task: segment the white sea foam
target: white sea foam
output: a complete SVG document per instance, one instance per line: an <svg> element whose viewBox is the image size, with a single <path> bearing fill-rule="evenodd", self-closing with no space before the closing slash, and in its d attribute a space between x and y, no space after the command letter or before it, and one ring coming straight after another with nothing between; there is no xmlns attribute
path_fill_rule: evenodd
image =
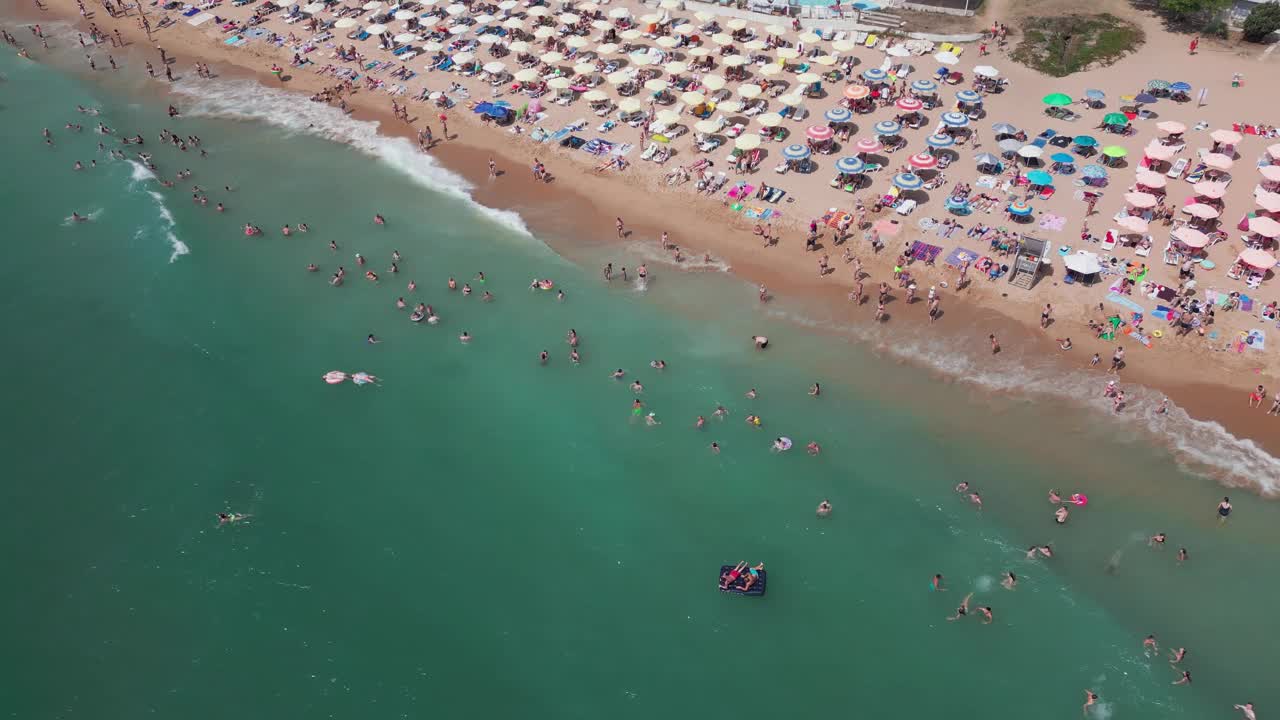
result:
<svg viewBox="0 0 1280 720"><path fill-rule="evenodd" d="M890 356L922 366L962 383L989 390L1052 398L1105 413L1119 427L1135 430L1133 437L1153 436L1170 448L1179 464L1189 471L1203 473L1227 485L1250 488L1266 496L1280 496L1280 461L1250 439L1237 438L1217 422L1194 418L1172 402L1164 415L1156 412L1163 394L1138 384L1122 383L1127 402L1120 413L1113 412L1111 400L1102 396L1102 383L1096 373L1065 370L1057 363L1031 355L1016 358L1017 362L992 363L957 349L954 339L916 333L903 335L903 327L895 328L891 341L886 329L872 325L845 325L772 309L767 314L791 323L864 340ZM1112 436L1123 441L1123 434Z"/></svg>
<svg viewBox="0 0 1280 720"><path fill-rule="evenodd" d="M176 262L179 257L190 254L190 249L175 233L176 221L166 204L162 194L154 190L144 190L155 204L162 226L162 232L171 249L170 263ZM131 187L138 188L141 183L155 179L155 174L143 164L134 160L128 160L131 168Z"/></svg>
<svg viewBox="0 0 1280 720"><path fill-rule="evenodd" d="M627 252L641 259L647 263L656 263L686 271L697 272L731 272L731 266L723 260L713 257L709 260L705 259L705 253L693 252L687 253L685 258L678 263L670 253L663 252L658 244L653 242L631 242L626 245Z"/></svg>
<svg viewBox="0 0 1280 720"><path fill-rule="evenodd" d="M522 218L515 212L490 208L475 201L471 195L473 187L466 179L444 167L405 138L384 136L378 133L379 123L353 119L338 109L322 103L312 102L306 95L265 87L252 80L210 80L191 78L175 84L174 91L192 99L183 111L188 115L259 121L293 132L309 134L345 144L380 160L427 188L465 200L480 213L518 233L532 236Z"/></svg>

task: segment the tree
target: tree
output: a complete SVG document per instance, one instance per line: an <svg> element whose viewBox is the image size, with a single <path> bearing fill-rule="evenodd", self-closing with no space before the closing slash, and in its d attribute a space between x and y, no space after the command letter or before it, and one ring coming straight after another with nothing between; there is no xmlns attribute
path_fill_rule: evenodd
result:
<svg viewBox="0 0 1280 720"><path fill-rule="evenodd" d="M1261 42L1274 31L1280 28L1280 4L1272 2L1264 2L1254 7L1244 21L1242 28L1244 39L1253 42Z"/></svg>
<svg viewBox="0 0 1280 720"><path fill-rule="evenodd" d="M1182 20L1194 17L1213 15L1225 8L1230 0L1159 0L1159 9L1166 15L1175 20Z"/></svg>

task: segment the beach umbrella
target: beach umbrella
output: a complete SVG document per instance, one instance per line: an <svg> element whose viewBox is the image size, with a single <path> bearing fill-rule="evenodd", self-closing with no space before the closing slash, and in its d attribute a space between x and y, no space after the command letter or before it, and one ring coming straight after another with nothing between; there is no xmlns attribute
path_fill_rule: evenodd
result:
<svg viewBox="0 0 1280 720"><path fill-rule="evenodd" d="M724 88L726 84L726 81L724 77L717 75L707 75L702 80L702 85L708 89L713 91L717 91Z"/></svg>
<svg viewBox="0 0 1280 720"><path fill-rule="evenodd" d="M365 3L362 8L367 11L382 9L383 3L377 0L371 0Z"/></svg>
<svg viewBox="0 0 1280 720"><path fill-rule="evenodd" d="M502 27L508 29L520 29L524 27L525 23L521 18L510 17L503 21Z"/></svg>
<svg viewBox="0 0 1280 720"><path fill-rule="evenodd" d="M1270 145L1266 149L1267 155L1273 160L1280 160L1280 143Z"/></svg>
<svg viewBox="0 0 1280 720"><path fill-rule="evenodd" d="M1220 213L1216 208L1202 203L1192 203L1183 207L1181 211L1200 219L1211 219L1219 217Z"/></svg>
<svg viewBox="0 0 1280 720"><path fill-rule="evenodd" d="M1212 181L1203 181L1193 185L1193 190L1197 196L1201 196L1211 199L1220 199L1225 195L1228 186L1227 183Z"/></svg>
<svg viewBox="0 0 1280 720"><path fill-rule="evenodd" d="M1028 203L1021 201L1017 201L1010 204L1007 209L1010 214L1018 216L1027 216L1031 214L1032 208Z"/></svg>
<svg viewBox="0 0 1280 720"><path fill-rule="evenodd" d="M595 2L587 1L585 2L581 2L575 5L575 9L582 12L593 13L599 10L599 5Z"/></svg>
<svg viewBox="0 0 1280 720"><path fill-rule="evenodd" d="M821 55L812 60L816 63L823 66L834 66L838 61L838 57L831 55Z"/></svg>
<svg viewBox="0 0 1280 720"><path fill-rule="evenodd" d="M1126 149L1120 146L1105 146L1101 151L1104 156L1112 158L1121 158L1127 156L1128 153Z"/></svg>
<svg viewBox="0 0 1280 720"><path fill-rule="evenodd" d="M1085 252L1078 252L1064 256L1063 257L1064 266L1071 271L1083 275L1091 275L1101 272L1102 268L1097 255L1093 253Z"/></svg>
<svg viewBox="0 0 1280 720"><path fill-rule="evenodd" d="M912 173L898 173L892 180L893 185L904 190L912 190L919 189L923 184L923 179Z"/></svg>
<svg viewBox="0 0 1280 720"><path fill-rule="evenodd" d="M686 23L677 26L672 30L675 34L682 35L689 35L696 34L698 30L697 26L691 23Z"/></svg>
<svg viewBox="0 0 1280 720"><path fill-rule="evenodd" d="M464 51L452 54L453 61L458 64L465 64L474 60L474 52Z"/></svg>
<svg viewBox="0 0 1280 720"><path fill-rule="evenodd" d="M896 101L896 107L904 111L913 112L921 110L923 107L923 103L918 99L905 96Z"/></svg>
<svg viewBox="0 0 1280 720"><path fill-rule="evenodd" d="M836 159L835 168L837 172L848 174L857 174L863 171L865 164L862 160L856 157L847 156Z"/></svg>
<svg viewBox="0 0 1280 720"><path fill-rule="evenodd" d="M364 30L371 35L379 35L383 34L387 31L387 27L384 24L374 24L369 25Z"/></svg>
<svg viewBox="0 0 1280 720"><path fill-rule="evenodd" d="M702 93L695 91L686 91L680 95L680 100L687 105L694 106L704 103L706 99Z"/></svg>
<svg viewBox="0 0 1280 720"><path fill-rule="evenodd" d="M437 41L427 41L422 44L422 50L426 52L436 52L441 51L444 47L444 43Z"/></svg>
<svg viewBox="0 0 1280 720"><path fill-rule="evenodd" d="M861 153L873 153L883 149L883 145L875 138L864 138L857 141L855 145L856 152Z"/></svg>
<svg viewBox="0 0 1280 720"><path fill-rule="evenodd" d="M1103 91L1096 89L1086 89L1084 92L1086 99L1093 101L1100 101L1105 98L1105 94Z"/></svg>
<svg viewBox="0 0 1280 720"><path fill-rule="evenodd" d="M715 16L708 12L704 11L698 11L694 13L694 17L697 21L705 23L711 21Z"/></svg>
<svg viewBox="0 0 1280 720"><path fill-rule="evenodd" d="M1028 159L1035 158L1039 158L1043 152L1042 148L1034 145L1027 144L1019 148L1017 152L1018 156Z"/></svg>
<svg viewBox="0 0 1280 720"><path fill-rule="evenodd" d="M1134 98L1134 102L1142 104L1149 104L1157 102L1157 98L1151 94L1143 92L1144 93L1138 93Z"/></svg>
<svg viewBox="0 0 1280 720"><path fill-rule="evenodd" d="M680 42L677 38L670 36L661 36L654 41L658 46L667 49L674 49Z"/></svg>
<svg viewBox="0 0 1280 720"><path fill-rule="evenodd" d="M779 37L786 34L789 30L779 25L775 24L771 24L764 27L761 32L768 36Z"/></svg>
<svg viewBox="0 0 1280 720"><path fill-rule="evenodd" d="M561 62L564 60L564 55L557 51L549 51L540 55L539 59L542 63L549 64L553 64Z"/></svg>
<svg viewBox="0 0 1280 720"><path fill-rule="evenodd" d="M627 7L616 7L608 12L609 17L616 19L630 18L631 12Z"/></svg>
<svg viewBox="0 0 1280 720"><path fill-rule="evenodd" d="M619 36L622 40L630 42L640 40L643 36L643 32L633 28L620 32Z"/></svg>
<svg viewBox="0 0 1280 720"><path fill-rule="evenodd" d="M655 78L644 82L644 89L657 93L665 91L670 85L668 81L660 78Z"/></svg>
<svg viewBox="0 0 1280 720"><path fill-rule="evenodd" d="M919 169L931 169L937 166L939 160L932 155L925 153L919 153L911 156L907 162L913 167Z"/></svg>
<svg viewBox="0 0 1280 720"><path fill-rule="evenodd" d="M681 118L679 113L673 110L662 110L657 112L654 118L659 125L668 126L679 124Z"/></svg>
<svg viewBox="0 0 1280 720"><path fill-rule="evenodd" d="M721 130L723 126L722 123L708 119L706 120L700 120L694 124L694 130L699 133L704 134L710 134L715 133Z"/></svg>
<svg viewBox="0 0 1280 720"><path fill-rule="evenodd" d="M647 66L657 63L660 57L659 55L644 53L634 53L629 56L629 62L637 66Z"/></svg>
<svg viewBox="0 0 1280 720"><path fill-rule="evenodd" d="M947 112L942 114L940 118L943 123L950 127L959 128L967 126L970 122L968 117L962 113L956 112Z"/></svg>
<svg viewBox="0 0 1280 720"><path fill-rule="evenodd" d="M307 5L301 9L302 12L313 15L323 11L325 7L324 3L320 2L314 2ZM400 20L405 20L416 16L410 11L397 11L395 14L395 19ZM408 17L401 17L401 13L406 13Z"/></svg>
<svg viewBox="0 0 1280 720"><path fill-rule="evenodd" d="M597 71L596 66L594 63L587 61L583 61L573 65L573 72L577 75L594 75Z"/></svg>
<svg viewBox="0 0 1280 720"><path fill-rule="evenodd" d="M1244 138L1241 134L1232 130L1218 129L1210 133L1210 138L1218 143L1232 145L1239 143Z"/></svg>
<svg viewBox="0 0 1280 720"><path fill-rule="evenodd" d="M754 150L760 146L762 139L758 134L750 133L739 136L734 140L735 149L747 151Z"/></svg>
<svg viewBox="0 0 1280 720"><path fill-rule="evenodd" d="M806 137L817 142L822 142L830 140L834 137L834 132L830 127L818 125L810 126L806 129Z"/></svg>
<svg viewBox="0 0 1280 720"><path fill-rule="evenodd" d="M1174 230L1171 234L1172 238L1182 244L1190 248L1197 249L1205 247L1209 244L1210 238L1203 232L1189 226L1183 226Z"/></svg>
<svg viewBox="0 0 1280 720"><path fill-rule="evenodd" d="M606 76L605 81L612 85L622 85L632 81L634 78L628 71L616 71Z"/></svg>
<svg viewBox="0 0 1280 720"><path fill-rule="evenodd" d="M766 113L757 117L757 121L762 127L771 128L780 126L784 120L779 113Z"/></svg>
<svg viewBox="0 0 1280 720"><path fill-rule="evenodd" d="M716 105L717 110L730 113L740 112L743 108L743 103L736 100L725 100L723 101L719 101Z"/></svg>
<svg viewBox="0 0 1280 720"><path fill-rule="evenodd" d="M902 58L910 56L912 52L902 45L895 45L888 48L885 52L889 57Z"/></svg>
<svg viewBox="0 0 1280 720"><path fill-rule="evenodd" d="M1086 135L1081 135L1073 138L1072 143L1081 147L1094 147L1099 143L1094 137Z"/></svg>
<svg viewBox="0 0 1280 720"><path fill-rule="evenodd" d="M1016 153L1024 146L1023 142L1015 138L1010 137L998 141L997 145L1002 152L1011 153Z"/></svg>
<svg viewBox="0 0 1280 720"><path fill-rule="evenodd" d="M1161 145L1153 142L1144 147L1143 152L1146 157L1158 161L1167 161L1178 151L1170 146Z"/></svg>
<svg viewBox="0 0 1280 720"><path fill-rule="evenodd" d="M1142 169L1140 169L1136 174L1135 182L1141 186L1153 189L1160 189L1166 187L1167 183L1167 178L1162 174Z"/></svg>
<svg viewBox="0 0 1280 720"><path fill-rule="evenodd" d="M416 35L412 33L401 33L394 36L393 41L397 44L404 44L415 41L418 39Z"/></svg>
<svg viewBox="0 0 1280 720"><path fill-rule="evenodd" d="M1053 184L1053 178L1049 173L1042 170L1032 170L1025 175L1029 183L1039 186L1048 186Z"/></svg>
<svg viewBox="0 0 1280 720"><path fill-rule="evenodd" d="M751 84L744 84L738 88L738 95L747 99L753 99L759 96L763 91L759 85Z"/></svg>
<svg viewBox="0 0 1280 720"><path fill-rule="evenodd" d="M483 66L483 71L490 74L498 74L503 72L507 69L504 63L497 61L491 61Z"/></svg>
<svg viewBox="0 0 1280 720"><path fill-rule="evenodd" d="M1044 104L1051 106L1064 106L1072 104L1073 101L1071 97L1063 93L1053 93L1043 97L1042 100Z"/></svg>
<svg viewBox="0 0 1280 720"><path fill-rule="evenodd" d="M811 151L807 145L799 144L786 145L782 150L782 156L788 160L801 160L810 157Z"/></svg>
<svg viewBox="0 0 1280 720"><path fill-rule="evenodd" d="M997 135L1013 135L1018 132L1018 128L1008 123L995 123L992 127L993 132Z"/></svg>
<svg viewBox="0 0 1280 720"><path fill-rule="evenodd" d="M879 82L885 80L887 76L886 72L878 68L870 68L861 72L861 77L871 82Z"/></svg>
<svg viewBox="0 0 1280 720"><path fill-rule="evenodd" d="M798 41L807 45L812 45L821 42L821 37L811 31L806 31L797 35L797 39Z"/></svg>
<svg viewBox="0 0 1280 720"><path fill-rule="evenodd" d="M559 76L550 79L547 83L547 86L553 89L558 90L567 89L570 85L570 81L567 77Z"/></svg>
<svg viewBox="0 0 1280 720"><path fill-rule="evenodd" d="M746 28L747 24L746 20L739 18L734 18L726 21L726 27L731 30L738 31Z"/></svg>
<svg viewBox="0 0 1280 720"><path fill-rule="evenodd" d="M1157 123L1156 126L1159 131L1169 134L1183 134L1186 130L1186 126L1182 123L1179 122L1166 120Z"/></svg>
<svg viewBox="0 0 1280 720"><path fill-rule="evenodd" d="M1275 238L1280 235L1280 223L1270 217L1264 216L1256 216L1248 219L1248 230L1267 238Z"/></svg>
<svg viewBox="0 0 1280 720"><path fill-rule="evenodd" d="M530 47L528 43L524 41L516 41L509 44L508 48L511 52L518 53L525 53L529 51Z"/></svg>
<svg viewBox="0 0 1280 720"><path fill-rule="evenodd" d="M860 45L849 40L836 40L830 45L834 51L843 53L852 51Z"/></svg>
<svg viewBox="0 0 1280 720"><path fill-rule="evenodd" d="M608 101L609 95L603 91L598 89L592 89L583 94L583 99L590 103L594 103Z"/></svg>
<svg viewBox="0 0 1280 720"><path fill-rule="evenodd" d="M852 113L848 109L841 107L835 107L827 111L824 115L825 119L830 122L839 123L848 122L852 117Z"/></svg>
<svg viewBox="0 0 1280 720"><path fill-rule="evenodd" d="M1271 182L1280 182L1280 165L1267 165L1265 166L1259 166L1258 170L1265 179Z"/></svg>
<svg viewBox="0 0 1280 720"><path fill-rule="evenodd" d="M577 14L569 12L564 12L557 17L559 21L566 24L574 24L580 21L580 16Z"/></svg>
<svg viewBox="0 0 1280 720"><path fill-rule="evenodd" d="M929 147L936 148L945 148L954 145L955 139L949 135L932 135L926 138L926 143Z"/></svg>
<svg viewBox="0 0 1280 720"><path fill-rule="evenodd" d="M788 47L784 47L776 50L774 55L778 58L786 60L793 60L799 57L799 51L794 48Z"/></svg>
<svg viewBox="0 0 1280 720"><path fill-rule="evenodd" d="M731 45L733 41L732 37L724 33L715 33L710 38L713 43L722 46Z"/></svg>
<svg viewBox="0 0 1280 720"><path fill-rule="evenodd" d="M629 97L619 101L618 106L619 110L625 113L633 113L639 111L643 106L637 98Z"/></svg>
<svg viewBox="0 0 1280 720"><path fill-rule="evenodd" d="M565 43L570 49L581 50L587 47L590 43L587 39L580 36L574 35L565 40Z"/></svg>
<svg viewBox="0 0 1280 720"><path fill-rule="evenodd" d="M1170 83L1166 81L1157 79L1153 79L1148 82L1146 86L1148 90L1154 90L1158 91L1163 90L1168 90L1170 87Z"/></svg>
<svg viewBox="0 0 1280 720"><path fill-rule="evenodd" d="M783 67L777 64L768 64L758 68L756 72L763 76L770 77L778 75L783 72Z"/></svg>
<svg viewBox="0 0 1280 720"><path fill-rule="evenodd" d="M1169 88L1171 91L1187 93L1193 88L1189 83L1178 81L1171 84Z"/></svg>
<svg viewBox="0 0 1280 720"><path fill-rule="evenodd" d="M1084 166L1081 170L1082 175L1087 178L1091 178L1098 179L1107 177L1108 173L1106 168L1100 165L1094 164L1090 164Z"/></svg>
<svg viewBox="0 0 1280 720"><path fill-rule="evenodd" d="M446 7L445 10L446 14L453 16L458 16L468 12L467 6L459 3L455 3Z"/></svg>
<svg viewBox="0 0 1280 720"><path fill-rule="evenodd" d="M1255 200L1260 207L1269 212L1280 212L1280 193L1263 190L1259 188L1255 190Z"/></svg>
<svg viewBox="0 0 1280 720"><path fill-rule="evenodd" d="M555 35L555 30L552 28L544 26L538 28L533 32L533 36L537 39L544 40Z"/></svg>
<svg viewBox="0 0 1280 720"><path fill-rule="evenodd" d="M1058 152L1051 155L1050 160L1055 163L1074 164L1075 160L1075 157L1068 153Z"/></svg>
<svg viewBox="0 0 1280 720"><path fill-rule="evenodd" d="M526 11L526 14L530 17L542 17L550 15L551 12L549 8L545 6L535 6Z"/></svg>
<svg viewBox="0 0 1280 720"><path fill-rule="evenodd" d="M1129 124L1129 119L1124 113L1108 113L1103 118L1103 123L1107 125L1119 125L1123 126Z"/></svg>
<svg viewBox="0 0 1280 720"><path fill-rule="evenodd" d="M1202 160L1208 167L1219 170L1227 170L1233 165L1233 161L1231 157L1221 153L1209 153L1203 156Z"/></svg>
<svg viewBox="0 0 1280 720"><path fill-rule="evenodd" d="M796 78L797 82L804 85L811 85L822 80L821 76L816 73L810 72L806 72L798 75Z"/></svg>
<svg viewBox="0 0 1280 720"><path fill-rule="evenodd" d="M979 166L999 166L1001 163L1000 159L996 156L992 154L983 152L974 156L975 163Z"/></svg>
<svg viewBox="0 0 1280 720"><path fill-rule="evenodd" d="M978 93L972 90L965 89L957 92L956 97L957 101L968 104L973 104L982 102L982 96Z"/></svg>
<svg viewBox="0 0 1280 720"><path fill-rule="evenodd" d="M746 64L746 60L743 56L735 54L725 57L721 62L727 67L739 67Z"/></svg>
<svg viewBox="0 0 1280 720"><path fill-rule="evenodd" d="M990 78L995 78L999 76L999 71L994 67L987 65L980 65L973 68L973 73L981 77Z"/></svg>
<svg viewBox="0 0 1280 720"><path fill-rule="evenodd" d="M868 87L861 85L847 85L843 92L844 97L851 100L856 100L865 98L870 95L870 90Z"/></svg>
<svg viewBox="0 0 1280 720"><path fill-rule="evenodd" d="M452 35L459 35L467 33L470 29L470 27L466 25L456 25L448 28L448 32Z"/></svg>
<svg viewBox="0 0 1280 720"><path fill-rule="evenodd" d="M515 9L520 3L516 0L503 0L497 4L498 9L505 12ZM431 0L432 4L438 0ZM425 4L421 2L418 4Z"/></svg>
<svg viewBox="0 0 1280 720"><path fill-rule="evenodd" d="M778 98L778 102L789 107L797 107L803 103L803 98L796 95L784 95Z"/></svg>
<svg viewBox="0 0 1280 720"><path fill-rule="evenodd" d="M338 19L333 26L340 29L344 29L356 26L358 23L355 19L347 17Z"/></svg>
<svg viewBox="0 0 1280 720"><path fill-rule="evenodd" d="M492 22L496 19L494 16L487 14L482 14L475 17L475 22L479 25L486 25Z"/></svg>
<svg viewBox="0 0 1280 720"><path fill-rule="evenodd" d="M611 55L616 53L620 50L620 46L615 43L604 43L595 48L594 52L600 55Z"/></svg>
<svg viewBox="0 0 1280 720"><path fill-rule="evenodd" d="M1270 254L1262 250L1256 249L1246 249L1238 256L1237 261L1243 264L1259 270L1267 270L1273 267L1277 264L1277 259Z"/></svg>
<svg viewBox="0 0 1280 720"><path fill-rule="evenodd" d="M1131 215L1126 215L1117 221L1117 225L1126 230L1135 233L1145 233L1149 229L1149 225L1148 221L1140 217Z"/></svg>
<svg viewBox="0 0 1280 720"><path fill-rule="evenodd" d="M916 80L911 83L911 89L916 92L923 93L932 93L937 89L937 85L933 80L921 79L920 80Z"/></svg>
<svg viewBox="0 0 1280 720"><path fill-rule="evenodd" d="M667 63L664 67L664 71L672 75L680 75L687 72L688 68L686 63L679 61L673 61Z"/></svg>
<svg viewBox="0 0 1280 720"><path fill-rule="evenodd" d="M681 2L678 0L661 0L659 7L666 10L675 10L681 8Z"/></svg>
<svg viewBox="0 0 1280 720"><path fill-rule="evenodd" d="M952 52L944 51L945 52L940 52L934 55L934 59L942 65L956 65L959 61L959 57Z"/></svg>
<svg viewBox="0 0 1280 720"><path fill-rule="evenodd" d="M885 135L890 136L899 134L901 130L901 124L895 121L889 120L877 122L874 128L874 132L878 135Z"/></svg>
<svg viewBox="0 0 1280 720"><path fill-rule="evenodd" d="M1138 209L1144 209L1154 207L1158 202L1158 198L1154 195L1148 193L1138 192L1129 192L1124 194L1124 198L1127 203Z"/></svg>

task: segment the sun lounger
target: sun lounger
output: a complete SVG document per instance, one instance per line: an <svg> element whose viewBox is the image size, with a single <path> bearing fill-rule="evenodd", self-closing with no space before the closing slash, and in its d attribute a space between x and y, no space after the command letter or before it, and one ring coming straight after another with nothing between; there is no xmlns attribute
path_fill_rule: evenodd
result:
<svg viewBox="0 0 1280 720"><path fill-rule="evenodd" d="M864 47L874 49L879 39L877 35L873 33L868 35L864 44Z"/></svg>
<svg viewBox="0 0 1280 720"><path fill-rule="evenodd" d="M911 214L915 209L917 204L915 200L907 199L899 203L895 210L900 215L906 216Z"/></svg>

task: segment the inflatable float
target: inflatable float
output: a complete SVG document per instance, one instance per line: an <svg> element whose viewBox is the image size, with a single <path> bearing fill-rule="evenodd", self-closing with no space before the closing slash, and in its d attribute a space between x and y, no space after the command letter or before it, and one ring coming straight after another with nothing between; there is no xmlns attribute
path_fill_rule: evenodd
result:
<svg viewBox="0 0 1280 720"><path fill-rule="evenodd" d="M323 377L324 381L328 384L335 385L343 382L348 379L348 375L343 371L328 371Z"/></svg>
<svg viewBox="0 0 1280 720"><path fill-rule="evenodd" d="M788 451L793 448L793 442L791 438L783 436L776 439L773 444L774 449L779 452Z"/></svg>
<svg viewBox="0 0 1280 720"><path fill-rule="evenodd" d="M364 372L355 372L351 377L354 384L359 385L363 385L377 382L376 381L376 377Z"/></svg>
<svg viewBox="0 0 1280 720"><path fill-rule="evenodd" d="M765 596L767 580L767 570L761 569L758 573L758 578L749 590L744 590L742 586L745 582L745 576L749 574L745 570L734 584L728 587L719 587L722 592L751 596ZM724 576L734 570L735 565L722 565L716 580L718 585Z"/></svg>

